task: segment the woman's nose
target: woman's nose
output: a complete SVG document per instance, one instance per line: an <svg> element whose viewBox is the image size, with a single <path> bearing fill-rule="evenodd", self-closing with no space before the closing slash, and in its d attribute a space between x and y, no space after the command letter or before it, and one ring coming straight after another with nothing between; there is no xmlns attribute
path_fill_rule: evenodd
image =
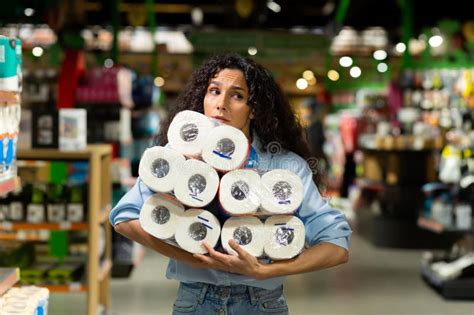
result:
<svg viewBox="0 0 474 315"><path fill-rule="evenodd" d="M223 94L219 99L217 103L217 109L220 110L226 111L227 109L227 99Z"/></svg>

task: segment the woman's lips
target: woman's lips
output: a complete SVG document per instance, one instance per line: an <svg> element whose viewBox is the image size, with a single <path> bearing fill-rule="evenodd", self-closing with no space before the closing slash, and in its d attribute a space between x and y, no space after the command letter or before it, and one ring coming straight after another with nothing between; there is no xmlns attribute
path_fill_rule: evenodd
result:
<svg viewBox="0 0 474 315"><path fill-rule="evenodd" d="M211 117L219 121L220 122L224 123L228 123L229 121L230 120L223 118L225 117L213 116L215 117Z"/></svg>

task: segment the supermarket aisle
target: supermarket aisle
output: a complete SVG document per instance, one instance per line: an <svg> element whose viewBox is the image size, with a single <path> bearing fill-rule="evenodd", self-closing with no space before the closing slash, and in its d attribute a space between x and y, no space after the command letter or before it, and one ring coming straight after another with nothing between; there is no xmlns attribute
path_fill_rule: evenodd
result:
<svg viewBox="0 0 474 315"><path fill-rule="evenodd" d="M352 243L350 263L334 269L311 274L290 277L286 283L286 288L291 314L356 315L384 314L389 315L415 314L420 315L472 314L474 302L464 301L446 301L426 286L420 278L418 269L421 251L377 249L355 234ZM145 258L129 279L120 280L114 279L111 286L113 306L110 315L143 315L170 314L178 283L165 279L164 274L166 260L148 251ZM85 314L85 295L53 295L51 302L51 315L67 315Z"/></svg>

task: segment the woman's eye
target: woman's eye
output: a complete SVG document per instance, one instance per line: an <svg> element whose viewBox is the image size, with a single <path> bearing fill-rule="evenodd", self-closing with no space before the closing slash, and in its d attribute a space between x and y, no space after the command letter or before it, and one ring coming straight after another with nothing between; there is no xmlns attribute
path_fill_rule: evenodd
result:
<svg viewBox="0 0 474 315"><path fill-rule="evenodd" d="M235 95L234 93L234 97L240 100L244 98L243 97L241 94L236 93Z"/></svg>
<svg viewBox="0 0 474 315"><path fill-rule="evenodd" d="M217 89L213 88L209 90L209 93L212 95L219 95L220 93L221 92Z"/></svg>

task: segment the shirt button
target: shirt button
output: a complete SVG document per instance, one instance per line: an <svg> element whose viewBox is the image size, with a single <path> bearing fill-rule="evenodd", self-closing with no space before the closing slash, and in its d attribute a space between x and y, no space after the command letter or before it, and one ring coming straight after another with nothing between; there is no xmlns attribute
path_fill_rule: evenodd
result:
<svg viewBox="0 0 474 315"><path fill-rule="evenodd" d="M225 310L223 309L219 309L218 314L220 315L224 315L225 314Z"/></svg>

